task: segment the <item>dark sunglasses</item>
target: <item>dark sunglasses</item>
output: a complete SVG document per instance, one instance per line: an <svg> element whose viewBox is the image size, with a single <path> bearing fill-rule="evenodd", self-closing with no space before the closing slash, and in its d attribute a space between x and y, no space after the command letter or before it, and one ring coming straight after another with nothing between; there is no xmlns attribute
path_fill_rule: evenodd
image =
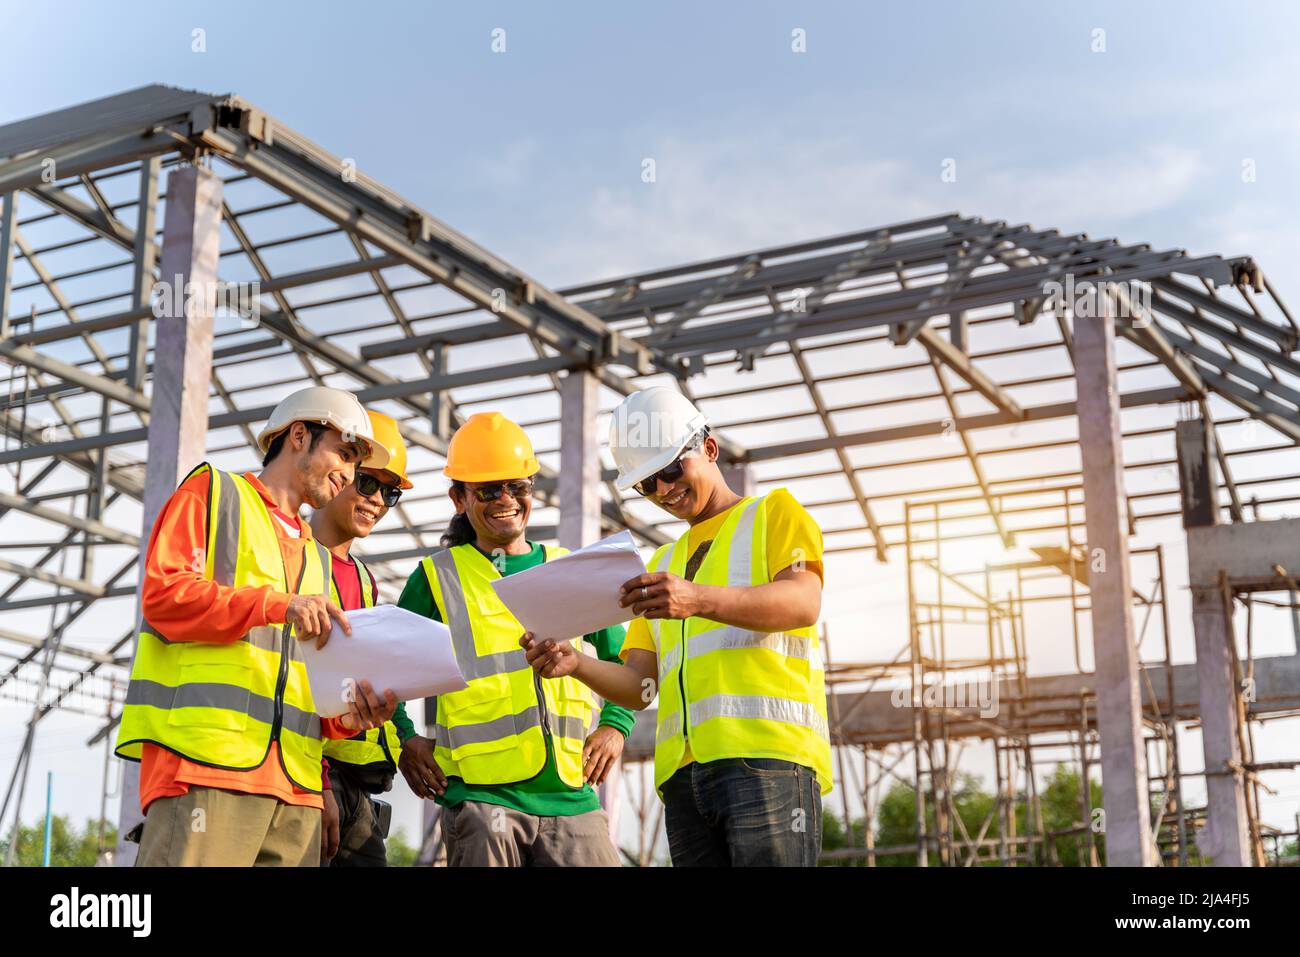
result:
<svg viewBox="0 0 1300 957"><path fill-rule="evenodd" d="M507 492L517 501L530 497L534 489L534 482L530 478L502 483L497 483L474 486L471 491L479 502L484 503L495 501Z"/></svg>
<svg viewBox="0 0 1300 957"><path fill-rule="evenodd" d="M658 482L662 480L666 483L671 484L681 478L685 470L683 459L700 448L708 434L706 430L694 437L671 463L647 478L634 484L633 488L644 497L649 497L657 491Z"/></svg>
<svg viewBox="0 0 1300 957"><path fill-rule="evenodd" d="M373 476L366 473L357 472L354 482L359 494L364 497L370 497L378 490L382 490L382 500L385 506L390 508L396 505L401 498L403 490L397 486L385 484Z"/></svg>

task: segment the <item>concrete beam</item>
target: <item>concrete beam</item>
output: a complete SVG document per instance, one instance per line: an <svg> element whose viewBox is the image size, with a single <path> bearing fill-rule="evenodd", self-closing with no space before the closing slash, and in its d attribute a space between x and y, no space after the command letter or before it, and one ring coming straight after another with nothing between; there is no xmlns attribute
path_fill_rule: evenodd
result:
<svg viewBox="0 0 1300 957"><path fill-rule="evenodd" d="M167 280L197 290L189 316L167 314L157 319L147 463L144 487L140 569L144 568L150 530L163 507L185 475L205 459L212 360L213 324L217 278L223 185L220 177L203 167L187 166L174 169L169 176L160 271ZM125 761L123 768L116 863L125 866L134 863L138 844L124 842L125 835L143 819L139 805L139 764Z"/></svg>
<svg viewBox="0 0 1300 957"><path fill-rule="evenodd" d="M950 737L989 740L1009 735L1071 734L1079 730L1082 703L1087 701L1087 730L1098 729L1096 701L1097 676L1091 673L1028 676L1023 690L1016 679L1000 680L996 686L967 685L969 707L929 708L933 723L942 710ZM896 700L893 689L833 693L841 720L837 741L849 746L868 745L874 748L912 744L913 716L909 691ZM1145 714L1151 718L1162 717L1191 722L1200 718L1199 681L1195 663L1173 665L1153 664L1143 668L1155 698L1145 702ZM1246 704L1251 718L1291 714L1300 708L1300 655L1256 658L1256 699ZM651 708L637 713L635 728L626 741L624 760L635 762L654 759L656 711ZM977 689L985 695L986 702L976 702ZM828 702L828 714L836 713Z"/></svg>
<svg viewBox="0 0 1300 957"><path fill-rule="evenodd" d="M1150 808L1136 645L1129 605L1132 593L1129 560L1120 413L1115 355L1115 321L1103 298L1102 316L1074 322L1079 437L1084 485L1093 641L1097 673L1097 702L1103 778L1107 862L1109 866L1154 866L1160 861L1151 835Z"/></svg>
<svg viewBox="0 0 1300 957"><path fill-rule="evenodd" d="M581 370L572 370L562 379L560 388L561 408L560 424L561 460L557 483L560 508L559 529L559 544L570 549L577 549L598 539L600 532L601 500L599 490L601 474L596 431L597 397L597 380L592 374Z"/></svg>

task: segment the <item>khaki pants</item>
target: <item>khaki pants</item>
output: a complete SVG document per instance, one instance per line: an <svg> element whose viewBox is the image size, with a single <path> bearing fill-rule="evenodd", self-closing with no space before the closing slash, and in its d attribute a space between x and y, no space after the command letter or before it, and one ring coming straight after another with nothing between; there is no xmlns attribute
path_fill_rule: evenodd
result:
<svg viewBox="0 0 1300 957"><path fill-rule="evenodd" d="M465 801L454 807L445 807L442 811L449 866L490 867L496 866L509 867L620 866L620 859L608 835L608 818L604 810L598 810L579 815L555 817L539 817L501 806L473 801Z"/></svg>
<svg viewBox="0 0 1300 957"><path fill-rule="evenodd" d="M286 804L273 797L192 786L186 795L160 798L150 804L143 829L136 866L174 867L179 866L320 866L321 811L314 808Z"/></svg>

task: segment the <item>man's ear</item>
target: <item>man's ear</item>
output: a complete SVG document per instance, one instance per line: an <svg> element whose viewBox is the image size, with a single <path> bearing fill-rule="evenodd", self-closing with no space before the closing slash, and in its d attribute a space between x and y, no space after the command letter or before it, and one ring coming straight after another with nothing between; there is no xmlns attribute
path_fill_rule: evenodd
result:
<svg viewBox="0 0 1300 957"><path fill-rule="evenodd" d="M720 454L720 448L716 439L712 435L705 438L703 446L708 462L716 462Z"/></svg>
<svg viewBox="0 0 1300 957"><path fill-rule="evenodd" d="M295 451L302 451L307 445L310 434L305 423L301 421L294 421L290 426L287 435L287 444Z"/></svg>
<svg viewBox="0 0 1300 957"><path fill-rule="evenodd" d="M456 509L457 513L464 513L466 510L466 505L464 491L453 486L448 490L448 494Z"/></svg>

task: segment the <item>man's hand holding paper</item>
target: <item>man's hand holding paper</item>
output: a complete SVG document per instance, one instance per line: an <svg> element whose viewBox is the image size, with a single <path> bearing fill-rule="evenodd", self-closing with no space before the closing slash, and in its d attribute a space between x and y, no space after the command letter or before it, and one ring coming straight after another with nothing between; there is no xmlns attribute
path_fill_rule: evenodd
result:
<svg viewBox="0 0 1300 957"><path fill-rule="evenodd" d="M623 623L632 617L620 604L620 587L630 579L647 572L629 532L624 531L559 558L491 582L494 590L527 631L540 638L572 638Z"/></svg>
<svg viewBox="0 0 1300 957"><path fill-rule="evenodd" d="M344 635L337 623L323 649L305 643L299 650L306 665L316 711L324 717L348 716L358 729L378 726L391 717L398 701L415 699L462 689L468 687L456 662L446 626L393 605L382 605L348 613L352 635ZM382 698L373 689L387 689Z"/></svg>

